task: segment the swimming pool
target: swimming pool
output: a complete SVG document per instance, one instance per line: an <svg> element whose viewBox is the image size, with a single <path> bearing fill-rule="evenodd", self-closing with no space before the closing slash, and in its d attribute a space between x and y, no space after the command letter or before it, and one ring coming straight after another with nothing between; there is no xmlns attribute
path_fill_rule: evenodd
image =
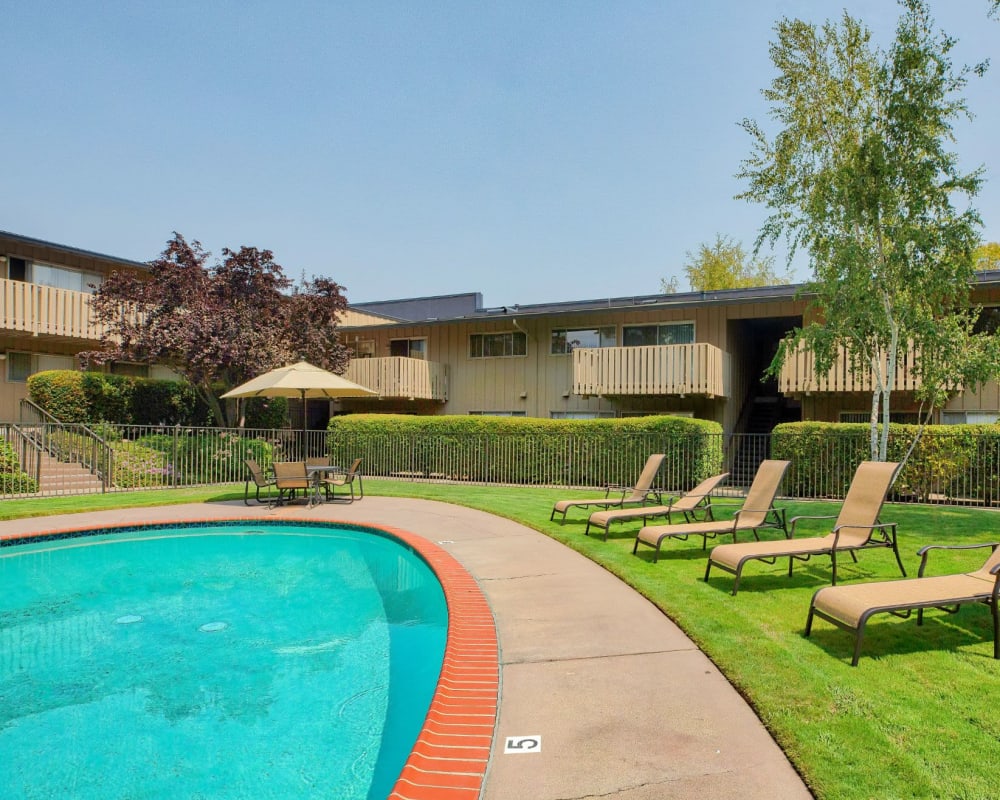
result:
<svg viewBox="0 0 1000 800"><path fill-rule="evenodd" d="M157 526L64 540L38 542L0 550L0 579L4 584L0 613L0 797L263 797L386 797L409 754L437 685L448 622L441 586L425 562L397 541L364 528L234 522L196 527Z"/></svg>

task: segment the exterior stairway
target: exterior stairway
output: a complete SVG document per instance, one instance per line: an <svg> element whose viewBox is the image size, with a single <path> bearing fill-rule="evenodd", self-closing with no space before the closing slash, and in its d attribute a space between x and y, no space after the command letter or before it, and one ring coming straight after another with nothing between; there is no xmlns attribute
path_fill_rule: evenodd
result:
<svg viewBox="0 0 1000 800"><path fill-rule="evenodd" d="M81 464L62 462L42 452L39 476L39 494L73 494L103 491L101 479Z"/></svg>

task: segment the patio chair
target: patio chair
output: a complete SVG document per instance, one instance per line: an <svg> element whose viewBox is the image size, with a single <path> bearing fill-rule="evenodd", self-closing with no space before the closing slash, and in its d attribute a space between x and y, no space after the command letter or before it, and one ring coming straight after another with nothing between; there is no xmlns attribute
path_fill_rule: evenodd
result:
<svg viewBox="0 0 1000 800"><path fill-rule="evenodd" d="M346 471L335 472L322 479L321 484L328 493L328 497L336 500L336 489L346 487L350 492L350 502L364 498L363 483L360 468L363 458L357 458ZM356 480L359 488L359 494L355 496L354 484Z"/></svg>
<svg viewBox="0 0 1000 800"><path fill-rule="evenodd" d="M820 588L812 597L804 635L810 636L814 617L819 617L853 634L855 639L852 666L858 665L866 624L870 617L878 613L887 613L906 618L917 610L917 624L922 626L924 609L935 608L955 614L963 604L986 603L991 607L994 640L993 657L1000 660L1000 612L998 608L1000 587L1000 542L972 545L931 545L920 549L921 562L917 578ZM992 553L980 569L969 573L924 577L929 555L933 550L964 550L991 547Z"/></svg>
<svg viewBox="0 0 1000 800"><path fill-rule="evenodd" d="M652 484L665 457L664 453L649 456L634 486L630 487L611 484L607 484L604 498L597 499L561 500L556 502L550 515L550 521L554 519L555 513L562 513L561 524L565 521L567 511L571 508L576 507L586 508L591 506L620 507L639 505L644 505L652 495L659 501L659 493L652 489ZM611 497L611 491L621 491L621 497Z"/></svg>
<svg viewBox="0 0 1000 800"><path fill-rule="evenodd" d="M611 523L640 519L644 522L649 518L666 517L669 523L674 513L682 514L686 522L694 521L697 514L701 514L703 519L714 519L709 501L712 491L727 478L729 473L721 473L705 480L688 492L664 505L644 506L629 508L612 509L592 513L588 520L584 534L588 535L591 527L604 529L604 539L606 541Z"/></svg>
<svg viewBox="0 0 1000 800"><path fill-rule="evenodd" d="M735 542L738 531L750 531L757 540L759 529L777 527L787 532L784 510L775 508L774 501L790 462L778 460L764 460L760 464L742 505L729 520L710 520L673 525L645 526L637 533L632 553L636 554L640 544L655 548L653 562L657 561L662 543L668 539L686 540L690 536L702 536L702 549L707 548L707 539L730 534Z"/></svg>
<svg viewBox="0 0 1000 800"><path fill-rule="evenodd" d="M261 497L261 490L266 488L268 495L268 503L270 498L270 490L275 484L274 479L266 476L256 460L247 457L245 464L249 472L249 477L245 484L244 504L249 506L249 489L252 482L255 486L255 496L256 502L261 503L265 502Z"/></svg>
<svg viewBox="0 0 1000 800"><path fill-rule="evenodd" d="M313 486L307 474L304 461L292 461L290 462L274 462L275 487L279 490L275 505L281 505L285 499L290 500L295 497L295 492L299 490L307 491Z"/></svg>
<svg viewBox="0 0 1000 800"><path fill-rule="evenodd" d="M832 518L801 516L793 519L785 540L718 545L710 552L705 574L706 583L713 565L736 576L731 593L737 593L743 568L748 561L759 560L771 564L783 557L789 558L788 574L790 578L795 560L807 561L814 556L830 556L832 566L832 584L837 584L837 553L846 552L857 562L856 551L871 548L887 548L893 550L902 575L907 576L898 551L895 523L879 523L879 516L886 497L900 465L893 462L863 462L857 469L831 533L825 536L794 539L795 526L799 521Z"/></svg>

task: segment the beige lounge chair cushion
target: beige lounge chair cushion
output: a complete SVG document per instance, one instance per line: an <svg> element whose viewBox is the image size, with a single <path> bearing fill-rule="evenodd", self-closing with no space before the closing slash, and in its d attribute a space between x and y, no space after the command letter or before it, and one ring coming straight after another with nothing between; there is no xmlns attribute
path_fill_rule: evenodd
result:
<svg viewBox="0 0 1000 800"><path fill-rule="evenodd" d="M982 576L982 571L975 573L951 575L827 587L818 591L813 602L814 607L819 611L836 619L853 628L859 627L862 615L873 610L907 609L937 604L946 605L956 602L988 597L992 592L995 580L991 575Z"/></svg>
<svg viewBox="0 0 1000 800"><path fill-rule="evenodd" d="M773 540L767 541L717 545L711 552L711 559L716 564L736 570L741 561L751 558L762 558L824 553L833 548L834 534L829 534L822 537L812 537L797 539Z"/></svg>
<svg viewBox="0 0 1000 800"><path fill-rule="evenodd" d="M592 526L606 528L610 522L622 520L637 519L644 517L666 516L671 510L680 513L684 510L676 506L659 505L655 506L643 506L625 509L614 509L593 513L588 520Z"/></svg>
<svg viewBox="0 0 1000 800"><path fill-rule="evenodd" d="M600 505L609 507L622 505L626 503L632 503L641 502L645 495L635 499L631 497L621 498L606 498L579 500L561 500L556 502L553 510L557 513L563 513L572 507L581 506Z"/></svg>
<svg viewBox="0 0 1000 800"><path fill-rule="evenodd" d="M639 540L655 547L660 540L669 537L677 537L681 538L691 535L705 535L731 532L734 528L732 520L717 520L701 522L684 523L673 525L644 526L636 536ZM747 530L742 526L737 526L735 530Z"/></svg>

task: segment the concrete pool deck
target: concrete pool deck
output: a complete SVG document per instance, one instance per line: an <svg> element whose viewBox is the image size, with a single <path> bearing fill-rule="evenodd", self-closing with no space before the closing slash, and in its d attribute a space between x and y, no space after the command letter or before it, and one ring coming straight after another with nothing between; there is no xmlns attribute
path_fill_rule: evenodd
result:
<svg viewBox="0 0 1000 800"><path fill-rule="evenodd" d="M355 504L327 504L311 509L293 505L277 509L244 506L241 502L165 506L14 520L0 523L1 535L123 524L228 518L308 519L362 523L406 530L443 548L474 576L492 608L499 642L500 696L495 738L481 797L485 800L584 800L591 797L630 800L741 798L808 798L812 796L757 717L706 656L652 604L591 561L532 529L479 511L431 501L368 496ZM541 739L541 749L504 754L505 742L525 738Z"/></svg>

